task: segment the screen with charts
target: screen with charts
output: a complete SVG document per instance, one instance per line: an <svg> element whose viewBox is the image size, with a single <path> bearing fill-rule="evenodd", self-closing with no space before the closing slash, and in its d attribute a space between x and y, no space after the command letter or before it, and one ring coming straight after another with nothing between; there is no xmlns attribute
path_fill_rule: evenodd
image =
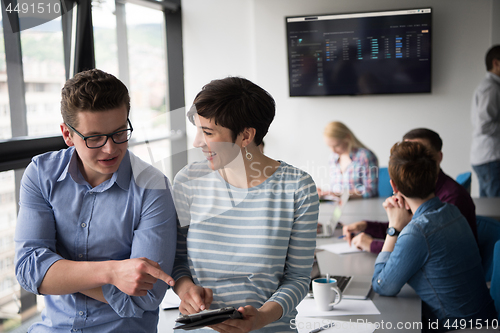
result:
<svg viewBox="0 0 500 333"><path fill-rule="evenodd" d="M315 96L414 93L427 93L431 91L431 8L361 13L323 15L315 16L286 17L290 96Z"/></svg>

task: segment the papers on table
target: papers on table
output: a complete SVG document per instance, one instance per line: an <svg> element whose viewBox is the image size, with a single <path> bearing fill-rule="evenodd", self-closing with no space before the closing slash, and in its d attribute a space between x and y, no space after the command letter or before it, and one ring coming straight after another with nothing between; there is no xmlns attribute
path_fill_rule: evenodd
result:
<svg viewBox="0 0 500 333"><path fill-rule="evenodd" d="M175 294L171 288L169 288L166 293L164 298L161 303L160 307L164 310L169 309L174 309L179 307L181 301L179 297Z"/></svg>
<svg viewBox="0 0 500 333"><path fill-rule="evenodd" d="M320 331L322 333L336 332L339 333L372 333L376 329L376 325L372 323L366 322L354 322L331 320L312 318L298 317L297 315L294 325L297 329L299 333L307 333L314 332L314 330L329 324L333 324L333 326Z"/></svg>
<svg viewBox="0 0 500 333"><path fill-rule="evenodd" d="M362 250L360 250L354 246L349 246L348 242L337 242L339 243L326 244L319 246L318 247L318 248L337 254L342 254L355 253L362 252Z"/></svg>
<svg viewBox="0 0 500 333"><path fill-rule="evenodd" d="M333 322L334 326L321 331L319 333L330 333L334 332L339 333L372 333L377 328L375 324L367 322L355 322L343 321L331 320L315 318L309 318L297 316L295 319L294 325L297 329L299 333L309 333L313 330Z"/></svg>
<svg viewBox="0 0 500 333"><path fill-rule="evenodd" d="M348 315L378 315L381 313L374 304L372 300L355 300L343 299L339 304L335 305L333 310L329 311L321 311L317 309L315 302L313 298L306 298L301 301L297 307L298 312L298 316L303 317L326 317Z"/></svg>

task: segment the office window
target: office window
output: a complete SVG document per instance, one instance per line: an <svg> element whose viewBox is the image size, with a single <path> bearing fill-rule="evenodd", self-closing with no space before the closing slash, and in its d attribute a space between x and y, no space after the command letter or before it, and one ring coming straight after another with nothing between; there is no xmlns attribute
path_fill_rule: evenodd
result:
<svg viewBox="0 0 500 333"><path fill-rule="evenodd" d="M117 38L115 8L115 0L101 0L99 1L92 1L92 18L94 37L94 47L96 68L119 77L118 68Z"/></svg>
<svg viewBox="0 0 500 333"><path fill-rule="evenodd" d="M167 88L166 55L164 14L160 11L128 3L125 6L130 79L131 111L131 118L134 128L134 140L141 142L148 141L148 143L132 146L131 150L144 160L154 165L161 170L171 179L170 160L170 140L161 139L170 135L170 119L167 107L168 103Z"/></svg>
<svg viewBox="0 0 500 333"><path fill-rule="evenodd" d="M11 126L10 112L8 91L7 80L6 63L5 54L5 46L3 29L3 25L0 24L0 139L8 139L12 137ZM0 10L0 20L2 17L2 13Z"/></svg>
<svg viewBox="0 0 500 333"><path fill-rule="evenodd" d="M62 120L60 113L60 92L65 82L65 72L63 42L61 17L35 27L21 31L21 43L23 67L25 87L25 94L27 110L28 132L28 136L39 136L56 135L60 134L59 124Z"/></svg>
<svg viewBox="0 0 500 333"><path fill-rule="evenodd" d="M131 3L116 2L112 0L92 1L92 15L94 30L94 43L97 68L116 76L128 87L131 100L131 119L134 129L130 149L143 160L153 164L171 177L170 164L170 141L163 139L170 134L170 124L166 106L168 102L167 95L166 53L165 42L165 28L163 12Z"/></svg>
<svg viewBox="0 0 500 333"><path fill-rule="evenodd" d="M20 287L15 277L14 266L14 236L16 220L16 207L17 203L15 199L15 182L14 171L0 172L0 317L4 328L13 327L20 324L21 319L19 315L19 297Z"/></svg>

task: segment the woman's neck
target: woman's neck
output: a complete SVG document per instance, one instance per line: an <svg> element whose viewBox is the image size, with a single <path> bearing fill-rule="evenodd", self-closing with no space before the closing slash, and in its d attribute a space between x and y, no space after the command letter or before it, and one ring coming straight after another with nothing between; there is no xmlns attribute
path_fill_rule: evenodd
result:
<svg viewBox="0 0 500 333"><path fill-rule="evenodd" d="M253 156L251 160L249 160L245 157L245 153L242 152L242 156L239 156L234 160L223 168L219 170L220 175L230 184L238 188L251 188L259 185L269 178L277 169L280 165L280 162L274 160L266 156L259 151L249 149L249 151Z"/></svg>
<svg viewBox="0 0 500 333"><path fill-rule="evenodd" d="M416 198L412 198L404 197L406 202L407 202L412 212L412 214L415 214L416 211L422 204L435 197L435 193L431 193L428 197L424 199Z"/></svg>

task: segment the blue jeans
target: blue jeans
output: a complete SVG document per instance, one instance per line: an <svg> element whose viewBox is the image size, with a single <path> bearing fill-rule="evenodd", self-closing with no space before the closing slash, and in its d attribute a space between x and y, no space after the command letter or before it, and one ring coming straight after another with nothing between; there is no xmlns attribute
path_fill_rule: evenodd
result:
<svg viewBox="0 0 500 333"><path fill-rule="evenodd" d="M472 166L478 178L479 184L480 193L480 197L500 197L500 161L495 161L482 164Z"/></svg>

